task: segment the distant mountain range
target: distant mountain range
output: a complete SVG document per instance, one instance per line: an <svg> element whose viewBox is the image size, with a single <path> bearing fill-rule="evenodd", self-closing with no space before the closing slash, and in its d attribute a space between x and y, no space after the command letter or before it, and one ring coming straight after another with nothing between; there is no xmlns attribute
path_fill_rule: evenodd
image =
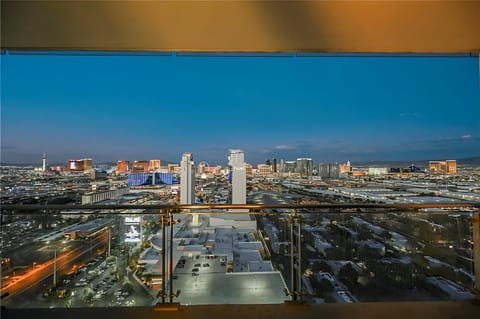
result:
<svg viewBox="0 0 480 319"><path fill-rule="evenodd" d="M404 168L408 167L413 164L414 165L421 168L425 168L428 167L428 162L434 160L446 160L447 158L443 159L416 160L410 161L406 160L398 161L393 160L391 161L376 161L352 162L352 166L357 167L393 167ZM480 166L480 156L473 157L458 159L456 159L458 165L476 166ZM40 167L40 163L30 164L26 163L22 164L0 163L1 166L35 166ZM94 166L101 164L110 164L115 167L116 161L114 162L107 162L95 163L94 161ZM163 160L161 162L163 166L176 163L171 161ZM67 163L59 163L57 164L50 164L47 166L65 166Z"/></svg>
<svg viewBox="0 0 480 319"><path fill-rule="evenodd" d="M428 162L434 160L438 159L431 159L429 160L416 160L410 161L406 160L402 161L376 161L354 162L353 161L352 166L362 167L366 166L387 167L407 167L413 164L418 167L428 167ZM472 157L460 159L456 159L457 161L457 165L467 165L480 166L480 156ZM440 160L446 160L445 158Z"/></svg>

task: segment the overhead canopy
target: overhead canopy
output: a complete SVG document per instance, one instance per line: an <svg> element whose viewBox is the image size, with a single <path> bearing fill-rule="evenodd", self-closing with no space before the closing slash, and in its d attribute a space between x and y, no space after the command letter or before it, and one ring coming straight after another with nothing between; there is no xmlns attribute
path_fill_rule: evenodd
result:
<svg viewBox="0 0 480 319"><path fill-rule="evenodd" d="M139 51L248 52L379 52L383 53L402 52L459 53L480 51L480 1L266 1L255 0L231 1L9 1L1 0L1 49L20 50L86 50Z"/></svg>

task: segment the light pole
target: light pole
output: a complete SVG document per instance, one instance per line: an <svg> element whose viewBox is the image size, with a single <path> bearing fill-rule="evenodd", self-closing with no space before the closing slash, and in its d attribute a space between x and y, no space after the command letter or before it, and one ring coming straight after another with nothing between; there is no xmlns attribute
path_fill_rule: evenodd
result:
<svg viewBox="0 0 480 319"><path fill-rule="evenodd" d="M107 256L110 256L111 252L111 238L110 225L108 228L108 249Z"/></svg>
<svg viewBox="0 0 480 319"><path fill-rule="evenodd" d="M54 250L54 263L53 267L54 265L53 272L53 286L56 287L56 270L57 255L56 250Z"/></svg>

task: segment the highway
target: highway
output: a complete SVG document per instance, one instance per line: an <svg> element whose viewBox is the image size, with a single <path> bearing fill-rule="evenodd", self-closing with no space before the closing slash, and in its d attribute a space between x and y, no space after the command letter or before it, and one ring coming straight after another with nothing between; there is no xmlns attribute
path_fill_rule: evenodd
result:
<svg viewBox="0 0 480 319"><path fill-rule="evenodd" d="M32 269L24 274L15 276L8 281L6 281L4 286L2 285L2 296L6 296L2 300L2 304L7 304L23 293L38 286L42 282L50 278L53 286L54 267L56 270L56 281L58 282L61 276L70 272L75 265L81 264L92 258L92 252L104 251L108 241L108 234L105 232L79 246L75 247L72 245L61 248L57 245L51 246L47 246L42 250L46 250L51 254L52 258L42 263L32 264Z"/></svg>

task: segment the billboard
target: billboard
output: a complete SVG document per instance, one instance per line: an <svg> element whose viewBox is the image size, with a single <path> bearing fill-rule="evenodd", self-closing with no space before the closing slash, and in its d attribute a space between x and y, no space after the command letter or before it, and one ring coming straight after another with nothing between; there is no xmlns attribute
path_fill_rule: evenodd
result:
<svg viewBox="0 0 480 319"><path fill-rule="evenodd" d="M125 242L140 242L141 240L141 228L140 226L142 217L138 216L134 216L134 217L129 216L124 218L124 224Z"/></svg>

